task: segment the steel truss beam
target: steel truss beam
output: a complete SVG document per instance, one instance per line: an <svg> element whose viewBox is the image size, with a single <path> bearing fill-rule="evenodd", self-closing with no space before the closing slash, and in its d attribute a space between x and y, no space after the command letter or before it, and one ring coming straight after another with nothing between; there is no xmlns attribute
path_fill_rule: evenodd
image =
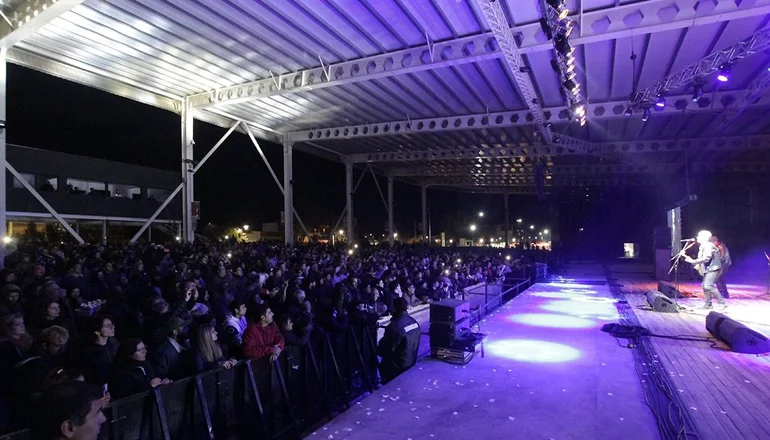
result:
<svg viewBox="0 0 770 440"><path fill-rule="evenodd" d="M430 149L411 151L383 153L371 153L355 154L348 157L356 163L398 163L422 161L508 159L517 159L529 157L574 155L601 155L606 157L623 156L640 153L673 152L694 149L717 150L727 150L770 149L770 135L722 137L708 139L692 139L606 142L607 143L586 143L589 147L581 149L559 144L538 147L509 145L505 146L496 145L492 146L464 147L441 149ZM643 164L631 164L631 166L648 166Z"/></svg>
<svg viewBox="0 0 770 440"><path fill-rule="evenodd" d="M197 108L241 103L266 97L346 84L380 78L497 58L502 55L498 47L493 41L493 34L489 32L480 35L455 39L355 60L320 66L192 95L189 97L192 107ZM570 42L573 46L614 39L686 28L770 13L770 0L745 1L739 2L722 0L716 8L700 5L696 10L697 0L676 0L669 2L651 1L616 6L582 13L577 21L585 25L573 32ZM519 51L523 54L552 50L552 44L544 37L539 22L516 26L513 30L520 42Z"/></svg>
<svg viewBox="0 0 770 440"><path fill-rule="evenodd" d="M507 66L514 79L523 98L533 117L534 124L544 143L549 144L553 142L550 126L547 126L544 112L529 70L523 60L516 40L500 3L495 0L475 0L485 17L486 21L498 44Z"/></svg>
<svg viewBox="0 0 770 440"><path fill-rule="evenodd" d="M529 164L484 166L480 168L469 165L453 165L446 166L419 167L396 169L391 172L396 177L465 176L471 176L476 177L515 176L534 177L534 167ZM656 172L674 173L683 168L685 164L679 163L663 163L654 168L641 165L606 164L586 165L551 165L546 167L546 173L555 177L568 176L584 176L629 175ZM711 173L765 173L770 171L770 163L760 162L702 163L690 163L690 172Z"/></svg>
<svg viewBox="0 0 770 440"><path fill-rule="evenodd" d="M421 179L418 184L432 186L466 186L489 187L505 187L528 186L535 187L535 177L504 177L500 176L486 177L460 176L452 177L442 176L440 177ZM636 175L618 176L557 177L546 179L545 184L552 186L609 186L632 185L656 185L658 180L653 176L641 174Z"/></svg>
<svg viewBox="0 0 770 440"><path fill-rule="evenodd" d="M50 22L84 2L85 0L28 0L23 2L10 13L0 17L0 47L9 48L33 34L38 30Z"/></svg>
<svg viewBox="0 0 770 440"><path fill-rule="evenodd" d="M751 36L731 46L708 55L697 62L677 72L671 74L655 84L635 94L629 104L630 107L638 107L646 105L651 105L658 95L662 95L671 90L677 90L691 86L697 81L718 71L721 66L731 63L770 48L770 28L764 28Z"/></svg>
<svg viewBox="0 0 770 440"><path fill-rule="evenodd" d="M534 117L529 110L482 113L421 119L390 121L378 123L323 128L291 132L289 135L293 142L313 142L337 139L353 139L377 136L388 136L479 129L532 126ZM692 102L691 95L679 95L667 97L668 105L660 111L653 111L652 118L685 113L720 111L733 102L741 100L751 92L750 89L705 94L697 103ZM624 113L628 105L627 100L586 104L586 110L589 120L616 119L625 118ZM544 115L547 122L555 124L566 124L571 122L567 106L544 108ZM751 106L770 106L770 96L763 95L758 101L752 101ZM632 117L638 118L642 116L637 112Z"/></svg>
<svg viewBox="0 0 770 440"><path fill-rule="evenodd" d="M743 99L725 108L719 116L714 124L711 125L711 133L717 134L721 133L731 125L751 106L760 100L765 95L767 90L770 86L770 71L763 68L762 72L752 83L749 87Z"/></svg>

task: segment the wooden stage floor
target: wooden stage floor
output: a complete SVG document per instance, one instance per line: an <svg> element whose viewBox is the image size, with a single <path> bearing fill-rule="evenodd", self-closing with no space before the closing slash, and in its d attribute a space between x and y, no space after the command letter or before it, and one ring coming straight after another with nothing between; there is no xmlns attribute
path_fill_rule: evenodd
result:
<svg viewBox="0 0 770 440"><path fill-rule="evenodd" d="M708 343L659 338L652 337L652 344L682 402L694 424L699 439L769 439L770 434L770 357L735 353L719 341L714 348ZM676 336L712 337L705 327L706 316L710 310L698 310L703 303L703 296L697 283L685 283L682 288L692 293L694 297L679 299L679 304L688 310L683 313L671 314L648 311L644 291L654 287L656 283L617 273L613 276L619 283L640 324L656 334ZM722 313L765 335L770 336L770 299L765 293L766 285L728 285L731 298L726 300L729 307Z"/></svg>

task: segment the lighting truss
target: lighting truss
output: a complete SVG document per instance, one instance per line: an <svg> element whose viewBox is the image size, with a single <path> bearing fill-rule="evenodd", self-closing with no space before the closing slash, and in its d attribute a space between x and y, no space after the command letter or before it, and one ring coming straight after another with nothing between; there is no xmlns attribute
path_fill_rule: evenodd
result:
<svg viewBox="0 0 770 440"><path fill-rule="evenodd" d="M770 84L770 69L764 69L760 75L752 83L748 89L748 93L739 101L725 108L719 116L715 124L712 124L711 132L714 134L721 133L736 121L743 112L764 96Z"/></svg>
<svg viewBox="0 0 770 440"><path fill-rule="evenodd" d="M524 99L534 118L535 125L545 144L552 144L552 134L550 128L546 124L546 119L535 89L529 70L524 64L515 38L500 3L494 0L476 0L480 7L492 32L496 39L507 65L513 76Z"/></svg>
<svg viewBox="0 0 770 440"><path fill-rule="evenodd" d="M716 72L726 65L734 63L753 54L770 48L770 28L764 28L751 36L727 48L713 53L693 64L668 76L662 80L633 95L629 103L629 108L640 108L651 105L668 91L682 89L703 80L703 78Z"/></svg>
<svg viewBox="0 0 770 440"><path fill-rule="evenodd" d="M581 94L581 85L578 79L576 70L577 64L574 54L574 48L570 43L569 39L575 25L572 19L568 17L569 10L562 0L540 0L540 6L543 11L544 31L552 43L554 51L554 57L552 61L552 66L559 76L560 90L570 111L573 120L577 120L582 127L586 122L586 107Z"/></svg>

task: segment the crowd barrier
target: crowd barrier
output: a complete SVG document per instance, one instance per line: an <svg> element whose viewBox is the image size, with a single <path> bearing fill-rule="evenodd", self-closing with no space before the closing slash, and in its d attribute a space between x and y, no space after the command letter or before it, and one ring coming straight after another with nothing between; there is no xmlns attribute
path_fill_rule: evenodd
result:
<svg viewBox="0 0 770 440"><path fill-rule="evenodd" d="M219 369L177 381L150 391L114 401L104 410L108 421L103 425L100 440L254 439L300 438L303 432L345 410L361 395L373 392L379 385L376 348L383 322L370 326L351 326L346 332L316 335L303 347L287 346L277 361L259 360L241 361L232 369ZM502 280L482 283L466 288L462 296L470 301L477 320L520 293L532 284L534 277L518 278L515 273ZM29 440L28 432L24 430L0 436L0 440ZM429 317L429 305L424 305L413 311Z"/></svg>
<svg viewBox="0 0 770 440"><path fill-rule="evenodd" d="M219 369L177 381L150 391L114 401L104 410L108 420L102 427L101 440L253 439L300 438L302 432L347 408L357 397L378 387L375 326L352 326L344 333L320 335L301 347L287 347L277 361L261 360L242 361L229 370ZM0 440L29 440L28 432L24 430L2 436Z"/></svg>

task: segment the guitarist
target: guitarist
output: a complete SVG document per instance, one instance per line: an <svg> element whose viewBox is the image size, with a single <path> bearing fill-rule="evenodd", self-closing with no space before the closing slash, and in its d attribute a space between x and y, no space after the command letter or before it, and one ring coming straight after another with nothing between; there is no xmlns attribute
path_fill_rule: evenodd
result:
<svg viewBox="0 0 770 440"><path fill-rule="evenodd" d="M729 250L725 243L719 240L717 236L714 235L710 240L718 249L722 267L719 278L716 283L716 287L725 299L729 298L729 294L725 280L725 277L728 270L732 263Z"/></svg>
<svg viewBox="0 0 770 440"><path fill-rule="evenodd" d="M705 298L705 304L700 308L705 309L712 309L712 298L715 297L719 303L719 309L723 310L727 307L721 294L716 287L716 283L721 273L722 265L719 252L716 246L710 241L712 237L711 232L705 230L698 233L696 240L699 245L698 257L695 260L685 255L685 261L694 265L696 269L703 277L702 286Z"/></svg>

